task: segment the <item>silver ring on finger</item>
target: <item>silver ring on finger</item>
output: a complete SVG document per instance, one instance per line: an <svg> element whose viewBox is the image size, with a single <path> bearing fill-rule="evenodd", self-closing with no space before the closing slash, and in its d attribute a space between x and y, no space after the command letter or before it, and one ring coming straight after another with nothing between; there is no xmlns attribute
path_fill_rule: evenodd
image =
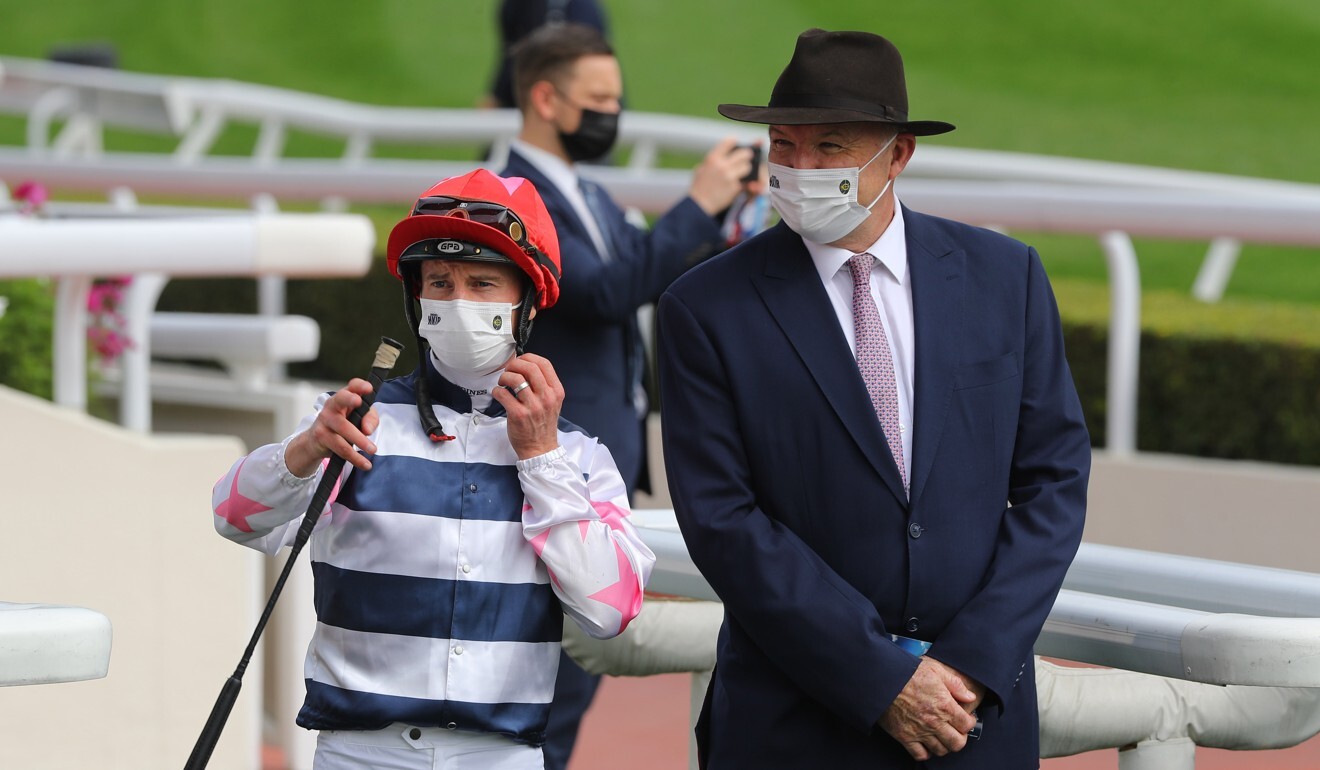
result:
<svg viewBox="0 0 1320 770"><path fill-rule="evenodd" d="M517 397L521 392L529 387L529 382L525 380L524 381L514 388L513 387L512 394Z"/></svg>

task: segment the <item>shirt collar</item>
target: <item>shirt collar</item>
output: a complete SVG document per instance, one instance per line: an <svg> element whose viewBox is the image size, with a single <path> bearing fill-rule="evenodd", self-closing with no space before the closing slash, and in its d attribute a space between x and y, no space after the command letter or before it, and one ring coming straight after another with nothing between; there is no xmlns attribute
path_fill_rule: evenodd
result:
<svg viewBox="0 0 1320 770"><path fill-rule="evenodd" d="M467 414L474 411L472 396L465 389L443 377L435 368L427 355L423 373L415 371L413 377L424 376L432 399L432 403L445 406L460 414ZM487 406L480 411L487 416L495 417L503 416L505 412L503 405L491 396Z"/></svg>
<svg viewBox="0 0 1320 770"><path fill-rule="evenodd" d="M522 156L553 183L560 191L577 190L579 178L574 167L556 155L515 137L511 142L511 148Z"/></svg>
<svg viewBox="0 0 1320 770"><path fill-rule="evenodd" d="M876 241L865 249L855 252L832 246L819 244L803 239L804 244L809 252L823 283L828 284L851 257L858 253L869 253L886 268L900 285L905 284L907 272L907 260L905 228L901 205L895 194L894 216L889 224Z"/></svg>

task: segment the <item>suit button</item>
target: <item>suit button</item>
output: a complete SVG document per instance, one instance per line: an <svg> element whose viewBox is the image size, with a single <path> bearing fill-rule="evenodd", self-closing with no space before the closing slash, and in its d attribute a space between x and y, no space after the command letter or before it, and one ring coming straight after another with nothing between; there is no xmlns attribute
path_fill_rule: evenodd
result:
<svg viewBox="0 0 1320 770"><path fill-rule="evenodd" d="M909 527L909 534L914 539L921 537L924 529L919 524L911 523Z"/></svg>
<svg viewBox="0 0 1320 770"><path fill-rule="evenodd" d="M917 617L912 617L907 620L906 628L908 632L915 632L919 630L919 621Z"/></svg>
<svg viewBox="0 0 1320 770"><path fill-rule="evenodd" d="M409 732L409 737L413 740L417 740L421 738L422 733L420 729L413 727Z"/></svg>

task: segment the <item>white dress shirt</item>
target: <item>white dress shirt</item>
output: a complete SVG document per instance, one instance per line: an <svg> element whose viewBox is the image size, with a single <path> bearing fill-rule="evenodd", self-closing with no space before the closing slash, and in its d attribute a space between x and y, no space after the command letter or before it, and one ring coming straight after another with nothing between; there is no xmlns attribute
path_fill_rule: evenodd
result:
<svg viewBox="0 0 1320 770"><path fill-rule="evenodd" d="M856 355L855 327L852 306L853 282L847 264L849 259L857 253L870 253L876 260L871 272L870 291L875 300L887 335L894 364L906 478L911 479L912 445L912 403L914 388L914 324L906 247L905 228L901 207L896 199L893 219L876 242L865 249L856 252L804 240L849 345Z"/></svg>

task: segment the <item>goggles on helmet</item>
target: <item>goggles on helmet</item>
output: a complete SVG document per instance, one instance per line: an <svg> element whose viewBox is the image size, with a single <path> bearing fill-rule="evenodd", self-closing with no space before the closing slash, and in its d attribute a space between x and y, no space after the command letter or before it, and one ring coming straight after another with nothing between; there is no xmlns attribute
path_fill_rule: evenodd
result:
<svg viewBox="0 0 1320 770"><path fill-rule="evenodd" d="M475 201L445 196L427 196L419 199L413 208L413 214L442 215L457 216L496 228L506 235L520 247L526 250L529 246L526 229L522 221L514 211L499 204L483 201Z"/></svg>

